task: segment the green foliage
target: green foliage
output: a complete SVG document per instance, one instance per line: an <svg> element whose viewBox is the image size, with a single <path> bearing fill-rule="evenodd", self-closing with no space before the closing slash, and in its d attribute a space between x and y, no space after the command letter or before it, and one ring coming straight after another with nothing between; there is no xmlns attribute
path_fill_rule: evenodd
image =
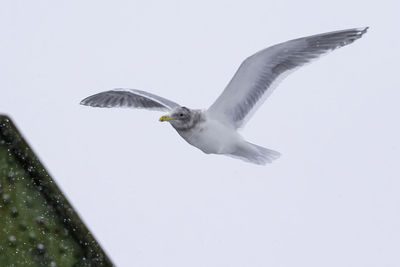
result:
<svg viewBox="0 0 400 267"><path fill-rule="evenodd" d="M0 260L1 266L113 266L100 247L80 220L58 188L29 148L7 119L0 117Z"/></svg>

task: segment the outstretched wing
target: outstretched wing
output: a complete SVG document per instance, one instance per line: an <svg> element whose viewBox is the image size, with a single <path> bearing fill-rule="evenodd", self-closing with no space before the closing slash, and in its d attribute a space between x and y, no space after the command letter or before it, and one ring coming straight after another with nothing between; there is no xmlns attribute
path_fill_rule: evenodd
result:
<svg viewBox="0 0 400 267"><path fill-rule="evenodd" d="M234 128L239 128L249 119L251 115L265 100L272 92L277 83L293 71L314 59L337 48L347 45L358 39L367 31L368 27L326 33L302 38L289 41L269 47L247 58L241 65L223 92L208 110L208 115Z"/></svg>
<svg viewBox="0 0 400 267"><path fill-rule="evenodd" d="M156 95L143 91L135 89L118 88L112 90L99 93L88 97L82 100L79 104L95 107L109 108L113 107L130 108L140 108L152 110L168 111L180 106L174 102Z"/></svg>

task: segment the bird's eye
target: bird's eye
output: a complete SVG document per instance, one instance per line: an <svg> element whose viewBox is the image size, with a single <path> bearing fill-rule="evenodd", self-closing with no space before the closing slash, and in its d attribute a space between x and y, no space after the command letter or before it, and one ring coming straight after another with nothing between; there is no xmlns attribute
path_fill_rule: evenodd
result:
<svg viewBox="0 0 400 267"><path fill-rule="evenodd" d="M185 115L182 113L180 113L179 116L182 117Z"/></svg>

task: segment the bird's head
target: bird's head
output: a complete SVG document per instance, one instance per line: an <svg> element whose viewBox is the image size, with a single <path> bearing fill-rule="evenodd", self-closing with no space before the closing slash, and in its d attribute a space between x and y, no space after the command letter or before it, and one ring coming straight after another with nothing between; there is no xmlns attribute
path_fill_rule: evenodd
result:
<svg viewBox="0 0 400 267"><path fill-rule="evenodd" d="M173 109L169 114L161 116L159 120L161 122L167 121L170 122L173 127L179 130L186 130L192 128L196 122L194 118L194 112L191 110L185 107L180 107Z"/></svg>

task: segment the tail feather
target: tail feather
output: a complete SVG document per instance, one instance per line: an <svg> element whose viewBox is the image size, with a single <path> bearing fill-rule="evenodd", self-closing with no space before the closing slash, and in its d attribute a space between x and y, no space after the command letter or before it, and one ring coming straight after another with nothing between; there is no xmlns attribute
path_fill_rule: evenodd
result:
<svg viewBox="0 0 400 267"><path fill-rule="evenodd" d="M243 160L249 162L260 165L264 165L271 162L280 157L281 154L279 152L259 146L248 142L246 142L237 147L237 148L233 153L229 154L229 155Z"/></svg>

